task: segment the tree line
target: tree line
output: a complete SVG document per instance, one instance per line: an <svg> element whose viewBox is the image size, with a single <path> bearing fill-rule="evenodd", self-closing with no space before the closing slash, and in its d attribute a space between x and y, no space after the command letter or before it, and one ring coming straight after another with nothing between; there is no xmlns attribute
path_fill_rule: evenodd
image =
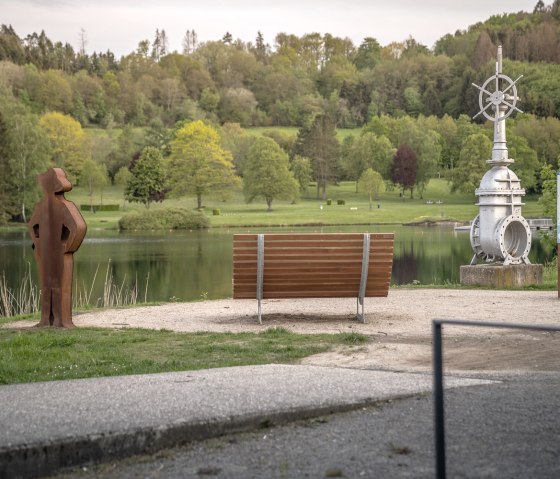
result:
<svg viewBox="0 0 560 479"><path fill-rule="evenodd" d="M111 51L87 54L83 45L75 52L71 45L51 41L43 31L20 38L10 25L0 27L0 81L9 87L17 98L38 113L54 110L70 115L83 125L108 126L130 124L144 127L157 118L170 128L178 121L205 119L219 123L234 122L245 126L280 125L303 126L318 113L328 113L339 128L362 127L373 115L412 116L474 115L478 109L476 92L472 90L471 82L479 83L493 73L496 48L502 43L507 60L503 68L512 76L524 74L523 97L525 111L540 116L560 116L560 25L559 0L555 0L549 7L539 0L533 11L494 16L465 30L443 36L432 50L411 38L383 46L373 37L366 38L357 46L348 38L312 33L300 36L278 33L273 46L267 45L259 32L254 42L236 41L228 31L220 40L199 43L194 29L186 31L183 52L168 51L166 30L158 29L153 40L141 40L136 50L117 59Z"/></svg>
<svg viewBox="0 0 560 479"><path fill-rule="evenodd" d="M134 129L129 126L115 131L112 137L99 130L89 134L74 117L58 112L48 112L38 116L16 99L8 89L0 87L0 217L3 221L14 220L26 221L27 212L38 199L37 174L50 166L64 167L73 183L85 188L93 205L93 194L100 194L109 183L122 185L126 200L149 205L170 196L193 195L196 199L195 207L202 208L204 196L211 195L226 200L233 189L242 189L248 202L262 197L270 210L273 200L283 198L295 201L300 195L311 197L310 184L314 185L316 198L326 200L328 185L344 180L356 182L356 189L376 198L383 188L397 187L421 197L429 181L435 177L446 178L455 191L473 192L487 168L485 161L490 157L493 133L492 124L477 124L464 114L455 120L447 114L442 117L374 115L366 125L339 140L335 123L328 113L320 114L292 135L279 129L265 130L261 136L250 133L238 123L219 124L200 120L182 120L171 129L156 121L146 128ZM510 155L515 161L513 168L529 193L540 194L547 172L541 175L542 168L555 169L560 155L560 119L523 114L508 121L508 146Z"/></svg>
<svg viewBox="0 0 560 479"><path fill-rule="evenodd" d="M270 210L274 199L309 195L308 187L313 181L317 198L326 199L327 184L350 179L373 200L384 187L397 187L421 197L431 177L447 177L453 190L473 192L486 166L492 142L492 125L473 122L468 115L478 112L478 92L472 86L493 74L497 43L511 47L511 59L504 62L504 69L511 77L526 75L519 86L524 114L508 121L508 144L515 171L528 191L539 195L551 169L558 168L560 125L558 117L560 82L557 59L559 44L546 33L547 51L541 50L542 32L559 27L558 0L548 7L539 0L533 13L505 14L438 40L433 51L411 39L382 47L374 38L366 38L358 48L348 39L316 34L298 36L279 33L273 49L258 34L254 44L235 41L229 32L220 41L199 43L194 29L186 32L183 53L168 51L165 30L157 30L154 42L141 41L136 51L117 60L112 53L87 55L83 46L75 53L71 46L51 42L43 32L20 39L11 27L1 26L0 40L0 220L26 220L27 211L39 197L35 176L49 166L63 166L73 182L85 187L91 197L110 182L122 185L127 199L149 205L170 195L192 194L201 208L205 194L219 192L225 200L232 189L242 188L248 201L263 198ZM272 129L258 139L244 128L256 125L287 125L299 127L296 136ZM357 133L339 141L336 128L358 127ZM88 126L103 126L109 135L85 134Z"/></svg>

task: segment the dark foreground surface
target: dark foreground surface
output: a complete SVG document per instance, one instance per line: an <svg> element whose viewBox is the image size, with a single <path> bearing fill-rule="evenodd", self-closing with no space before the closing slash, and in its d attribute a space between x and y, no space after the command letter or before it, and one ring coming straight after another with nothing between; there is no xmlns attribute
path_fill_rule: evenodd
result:
<svg viewBox="0 0 560 479"><path fill-rule="evenodd" d="M69 478L148 478L318 478L333 477L356 478L435 478L432 399L430 392L403 399L395 399L354 411L299 421L285 426L269 427L264 423L256 432L235 434L162 451L150 456L135 456L119 462L114 461L96 466L83 466L59 475ZM531 377L523 376L502 378L503 382L450 389L445 392L448 478L559 478L560 473L560 376L556 373L537 373Z"/></svg>

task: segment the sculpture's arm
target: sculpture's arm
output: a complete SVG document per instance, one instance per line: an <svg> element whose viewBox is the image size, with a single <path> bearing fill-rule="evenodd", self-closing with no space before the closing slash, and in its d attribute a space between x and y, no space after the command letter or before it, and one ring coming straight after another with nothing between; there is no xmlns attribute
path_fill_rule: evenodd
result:
<svg viewBox="0 0 560 479"><path fill-rule="evenodd" d="M65 252L75 252L81 244L85 236L87 230L87 226L82 216L75 205L71 202L65 202L65 212L63 226L62 238L65 248Z"/></svg>
<svg viewBox="0 0 560 479"><path fill-rule="evenodd" d="M39 255L40 253L39 249L40 245L39 237L40 239L40 206L40 202L35 208L30 219L28 223L28 230L30 235L33 242L33 248Z"/></svg>

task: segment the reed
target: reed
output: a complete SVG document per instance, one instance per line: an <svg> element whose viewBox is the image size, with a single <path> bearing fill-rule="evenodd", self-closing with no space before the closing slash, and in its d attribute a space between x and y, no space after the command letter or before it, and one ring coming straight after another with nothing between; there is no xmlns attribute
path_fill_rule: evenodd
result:
<svg viewBox="0 0 560 479"><path fill-rule="evenodd" d="M81 286L75 282L73 290L73 309L83 309L133 306L137 304L140 290L137 276L131 286L126 285L126 275L120 284L115 283L111 261L108 261L101 297L93 300L93 293L100 266L96 267L95 273L89 286L84 282ZM40 312L40 289L34 282L31 271L31 264L18 286L13 288L7 283L4 271L0 279L0 317L12 317ZM149 279L149 273L147 274L144 290L143 301L147 302Z"/></svg>
<svg viewBox="0 0 560 479"><path fill-rule="evenodd" d="M39 310L40 298L40 292L38 287L33 283L30 264L28 262L28 268L21 281L19 288L15 289L10 288L6 280L4 271L0 280L0 317L9 317L13 316L33 313Z"/></svg>
<svg viewBox="0 0 560 479"><path fill-rule="evenodd" d="M109 307L116 307L131 306L137 304L139 289L137 275L132 286L126 288L126 275L124 276L120 285L114 281L111 261L109 258L103 289L103 294L101 298L99 298L97 306L106 308ZM147 293L147 288L148 278L146 284L146 288L144 298L146 301Z"/></svg>

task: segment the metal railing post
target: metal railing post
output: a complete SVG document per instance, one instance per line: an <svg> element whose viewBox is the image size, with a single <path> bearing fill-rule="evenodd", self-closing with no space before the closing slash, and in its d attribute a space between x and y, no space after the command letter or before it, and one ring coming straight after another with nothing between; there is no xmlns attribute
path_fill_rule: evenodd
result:
<svg viewBox="0 0 560 479"><path fill-rule="evenodd" d="M442 342L442 324L434 320L432 324L433 336L433 390L434 412L435 457L436 459L436 477L439 479L445 479L446 475L445 448L444 402L443 389L443 365Z"/></svg>

